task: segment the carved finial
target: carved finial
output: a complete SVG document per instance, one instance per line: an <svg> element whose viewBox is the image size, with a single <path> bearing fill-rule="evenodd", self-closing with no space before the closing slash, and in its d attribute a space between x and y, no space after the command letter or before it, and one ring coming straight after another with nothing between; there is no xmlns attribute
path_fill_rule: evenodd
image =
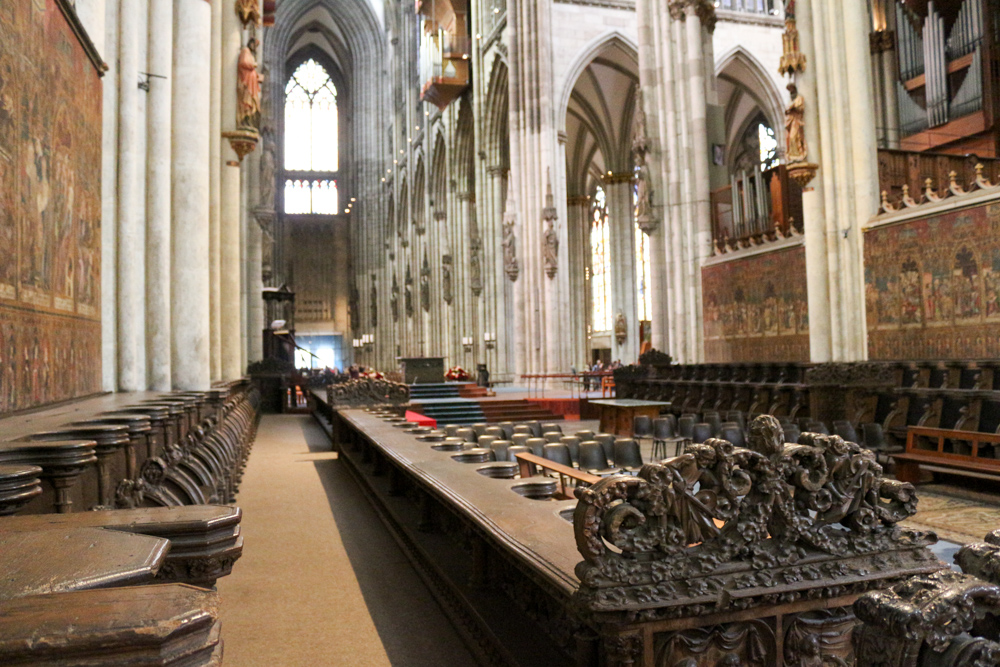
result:
<svg viewBox="0 0 1000 667"><path fill-rule="evenodd" d="M909 184L903 184L902 187L903 196L902 197L902 202L904 206L908 207L914 207L918 205L916 201L910 196L909 191Z"/></svg>
<svg viewBox="0 0 1000 667"><path fill-rule="evenodd" d="M995 187L992 183L983 176L983 173L985 168L982 163L977 163L975 166L976 174L976 178L975 182L978 187L985 189Z"/></svg>
<svg viewBox="0 0 1000 667"><path fill-rule="evenodd" d="M889 203L888 198L888 194L886 190L881 190L881 211L887 213L892 212L897 209Z"/></svg>
<svg viewBox="0 0 1000 667"><path fill-rule="evenodd" d="M952 195L956 196L966 194L966 191L958 184L957 179L957 173L954 169L948 173L949 179L949 191Z"/></svg>
<svg viewBox="0 0 1000 667"><path fill-rule="evenodd" d="M942 198L934 191L932 178L928 177L924 181L925 187L924 196L927 201L934 202L940 201Z"/></svg>

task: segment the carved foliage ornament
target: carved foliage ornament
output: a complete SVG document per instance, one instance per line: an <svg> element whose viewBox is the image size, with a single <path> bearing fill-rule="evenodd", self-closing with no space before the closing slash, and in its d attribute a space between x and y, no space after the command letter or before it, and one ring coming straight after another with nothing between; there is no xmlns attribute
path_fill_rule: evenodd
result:
<svg viewBox="0 0 1000 667"><path fill-rule="evenodd" d="M896 523L916 513L914 486L885 478L872 453L836 436L805 434L800 444L784 444L780 422L766 414L753 421L747 449L717 438L690 446L682 456L643 466L638 476L613 476L575 492L579 501L574 517L577 546L584 559L575 569L582 583L577 601L595 612L642 608L708 611L712 608L748 607L755 596L779 594L791 601L820 585L856 584L873 588L879 583L863 577L876 570L883 579L940 567L925 546L936 541L933 535L901 529Z"/></svg>
<svg viewBox="0 0 1000 667"><path fill-rule="evenodd" d="M711 34L714 30L717 19L715 8L715 3L710 0L671 0L668 6L671 18L675 20L686 20L688 13L695 15L701 20L702 24Z"/></svg>
<svg viewBox="0 0 1000 667"><path fill-rule="evenodd" d="M246 28L251 24L259 26L261 23L260 0L235 0L235 10L244 28Z"/></svg>

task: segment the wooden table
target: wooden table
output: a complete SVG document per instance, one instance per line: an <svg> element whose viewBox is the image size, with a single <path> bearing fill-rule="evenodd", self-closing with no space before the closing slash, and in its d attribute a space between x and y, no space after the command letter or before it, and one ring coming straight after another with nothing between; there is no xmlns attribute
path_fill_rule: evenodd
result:
<svg viewBox="0 0 1000 667"><path fill-rule="evenodd" d="M662 407L670 405L666 402L649 401L630 399L606 399L602 400L591 400L589 405L597 405L600 409L600 430L605 433L609 433L627 437L633 435L633 421L636 416L649 416L651 420L657 418Z"/></svg>

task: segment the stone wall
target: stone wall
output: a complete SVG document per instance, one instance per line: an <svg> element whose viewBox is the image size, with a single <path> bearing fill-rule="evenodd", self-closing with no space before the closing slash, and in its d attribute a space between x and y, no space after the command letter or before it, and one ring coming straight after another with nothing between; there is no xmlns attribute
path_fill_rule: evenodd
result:
<svg viewBox="0 0 1000 667"><path fill-rule="evenodd" d="M705 345L705 362L714 362L809 361L809 330L804 249L802 245L714 264L702 268Z"/></svg>
<svg viewBox="0 0 1000 667"><path fill-rule="evenodd" d="M0 4L0 414L96 392L101 389L100 257L102 92L99 74L56 0L21 0Z"/></svg>
<svg viewBox="0 0 1000 667"><path fill-rule="evenodd" d="M869 357L876 360L917 359L994 358L1000 356L1000 202L995 201L966 209L936 212L867 230L865 234L865 282Z"/></svg>

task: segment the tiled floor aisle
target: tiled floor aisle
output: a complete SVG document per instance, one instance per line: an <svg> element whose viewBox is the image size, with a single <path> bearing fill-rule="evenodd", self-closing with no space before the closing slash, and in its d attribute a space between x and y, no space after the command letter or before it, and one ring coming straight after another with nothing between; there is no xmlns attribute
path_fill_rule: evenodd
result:
<svg viewBox="0 0 1000 667"><path fill-rule="evenodd" d="M475 664L430 594L329 447L329 440L309 416L264 416L238 497L238 504L243 510L244 553L230 576L219 580L226 664L235 667L435 666L463 667Z"/></svg>

